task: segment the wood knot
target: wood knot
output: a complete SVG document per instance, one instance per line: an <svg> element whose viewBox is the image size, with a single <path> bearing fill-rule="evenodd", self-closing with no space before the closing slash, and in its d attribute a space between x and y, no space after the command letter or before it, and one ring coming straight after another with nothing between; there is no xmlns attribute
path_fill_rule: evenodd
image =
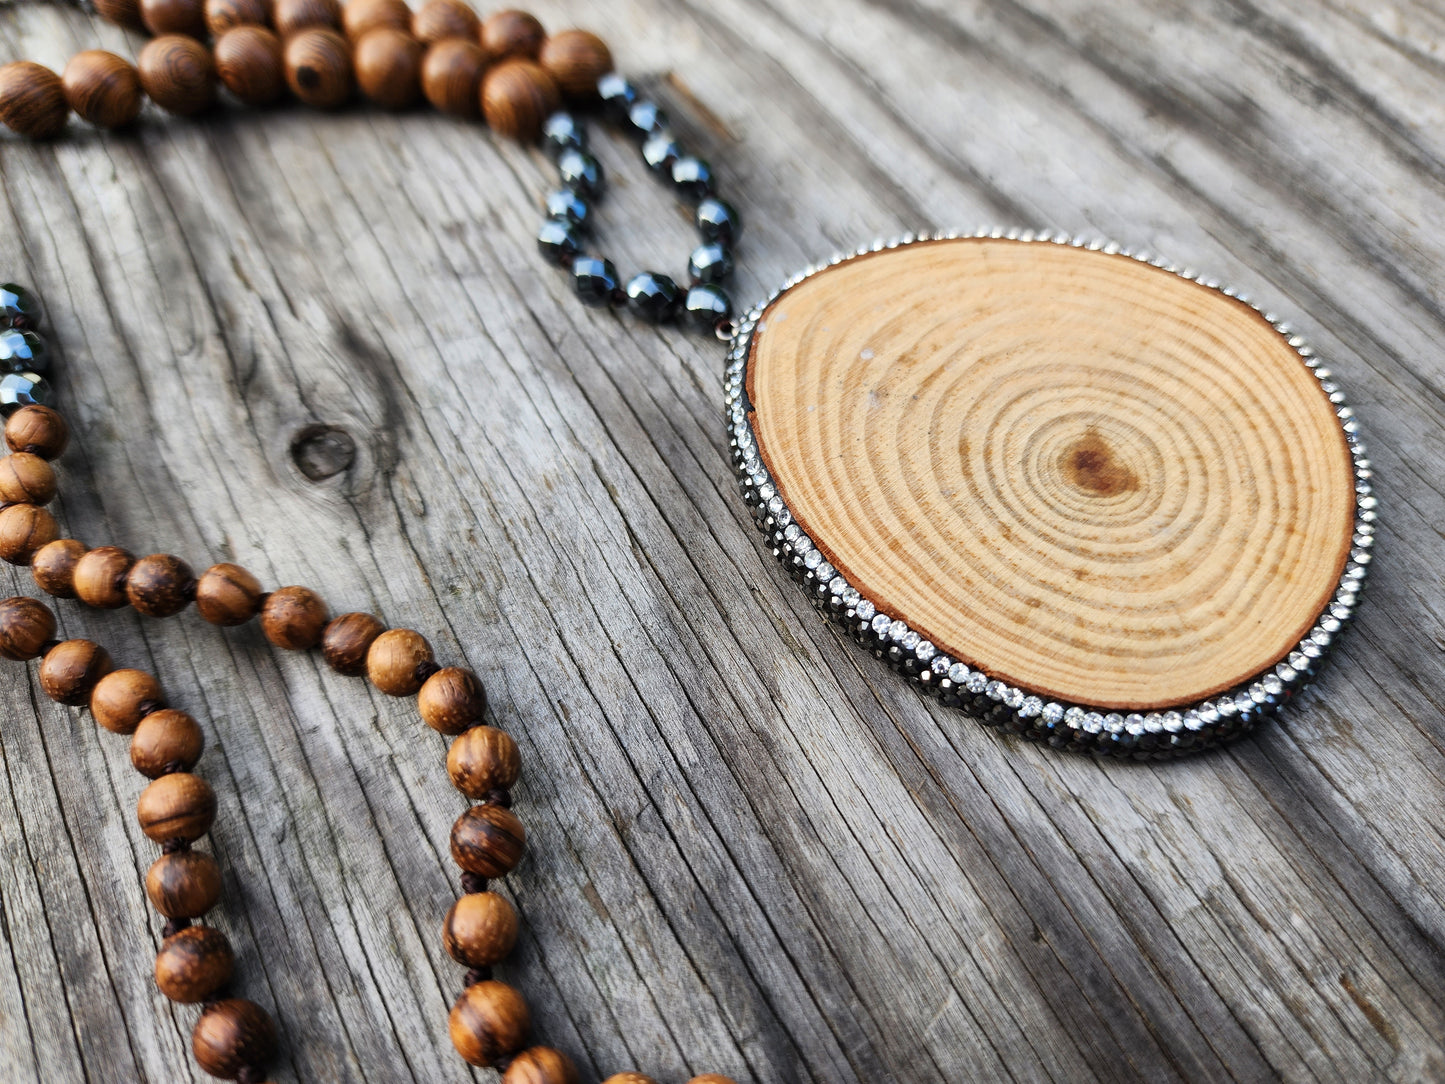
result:
<svg viewBox="0 0 1445 1084"><path fill-rule="evenodd" d="M1065 475L1074 486L1096 496L1110 497L1137 490L1139 483L1136 474L1117 458L1109 445L1095 429L1090 428L1064 451L1061 464Z"/></svg>
<svg viewBox="0 0 1445 1084"><path fill-rule="evenodd" d="M321 424L305 426L295 434L290 445L290 454L297 467L309 481L319 482L344 472L354 463L356 455L356 443L349 433L339 427Z"/></svg>

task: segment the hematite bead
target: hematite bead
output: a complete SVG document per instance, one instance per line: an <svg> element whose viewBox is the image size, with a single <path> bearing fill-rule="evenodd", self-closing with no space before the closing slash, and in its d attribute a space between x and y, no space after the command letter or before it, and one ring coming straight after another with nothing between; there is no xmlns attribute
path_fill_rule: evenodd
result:
<svg viewBox="0 0 1445 1084"><path fill-rule="evenodd" d="M642 154L645 162L653 171L661 173L670 170L673 164L681 155L681 148L670 133L663 131L650 136L643 145Z"/></svg>
<svg viewBox="0 0 1445 1084"><path fill-rule="evenodd" d="M40 326L43 312L39 299L33 292L24 287L11 283L2 283L0 287L0 317L6 324L17 328L34 330Z"/></svg>
<svg viewBox="0 0 1445 1084"><path fill-rule="evenodd" d="M559 266L568 266L579 253L581 245L572 224L563 219L551 218L544 221L537 235L539 250L548 261Z"/></svg>
<svg viewBox="0 0 1445 1084"><path fill-rule="evenodd" d="M637 101L637 92L634 86L620 74L614 72L603 76L598 82L597 91L604 110L611 119L619 122L625 119L631 107Z"/></svg>
<svg viewBox="0 0 1445 1084"><path fill-rule="evenodd" d="M563 220L580 229L587 229L590 212L590 205L570 188L561 188L548 193L544 201L547 214L552 218Z"/></svg>
<svg viewBox="0 0 1445 1084"><path fill-rule="evenodd" d="M601 192L603 185L603 170L597 159L588 153L574 149L566 149L559 156L557 162L560 177L563 184L575 190L584 197L595 196Z"/></svg>
<svg viewBox="0 0 1445 1084"><path fill-rule="evenodd" d="M671 175L674 185L685 195L694 199L702 199L712 194L714 183L714 175L710 165L704 160L691 155L679 158L672 164Z"/></svg>
<svg viewBox="0 0 1445 1084"><path fill-rule="evenodd" d="M626 129L635 135L646 137L668 130L669 122L666 112L655 103L645 100L638 100L633 103L627 113Z"/></svg>
<svg viewBox="0 0 1445 1084"><path fill-rule="evenodd" d="M694 283L714 283L722 281L731 275L734 266L732 256L726 247L715 242L700 246L694 250L689 259L689 273Z"/></svg>
<svg viewBox="0 0 1445 1084"><path fill-rule="evenodd" d="M49 361L49 350L44 340L36 332L11 327L0 331L0 364L15 372L27 371L41 373L47 372Z"/></svg>
<svg viewBox="0 0 1445 1084"><path fill-rule="evenodd" d="M653 323L661 323L671 318L675 311L680 297L680 291L676 282L668 276L652 272L643 272L632 278L626 288L630 307L639 317Z"/></svg>
<svg viewBox="0 0 1445 1084"><path fill-rule="evenodd" d="M714 331L719 323L732 317L732 303L728 294L721 288L713 284L694 285L688 292L684 302L684 309L699 329L709 332Z"/></svg>
<svg viewBox="0 0 1445 1084"><path fill-rule="evenodd" d="M583 256L575 259L572 268L575 289L580 299L589 306L598 307L610 304L619 284L616 268L609 260Z"/></svg>
<svg viewBox="0 0 1445 1084"><path fill-rule="evenodd" d="M0 414L5 416L22 407L32 405L45 405L51 398L49 386L42 376L32 372L6 373L0 380Z"/></svg>
<svg viewBox="0 0 1445 1084"><path fill-rule="evenodd" d="M734 245L742 233L742 224L740 216L733 206L726 202L710 195L700 202L697 209L696 224L704 240L730 246Z"/></svg>
<svg viewBox="0 0 1445 1084"><path fill-rule="evenodd" d="M549 116L543 124L542 133L542 141L545 150L555 161L563 151L570 149L586 151L588 147L587 133L582 124L570 112L560 111Z"/></svg>

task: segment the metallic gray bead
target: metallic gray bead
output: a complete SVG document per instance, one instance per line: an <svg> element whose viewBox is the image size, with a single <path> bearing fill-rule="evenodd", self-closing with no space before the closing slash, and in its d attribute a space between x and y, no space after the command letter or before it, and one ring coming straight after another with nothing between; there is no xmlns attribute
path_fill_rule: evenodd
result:
<svg viewBox="0 0 1445 1084"><path fill-rule="evenodd" d="M548 193L544 202L545 208L549 217L565 221L580 229L587 229L590 217L590 205L571 189L561 188Z"/></svg>
<svg viewBox="0 0 1445 1084"><path fill-rule="evenodd" d="M578 119L566 111L560 111L549 116L543 124L542 133L542 143L545 150L554 161L568 148L586 152L588 145L586 129Z"/></svg>
<svg viewBox="0 0 1445 1084"><path fill-rule="evenodd" d="M653 323L660 323L669 319L675 313L680 296L680 290L676 282L666 275L653 272L644 272L637 275L627 284L626 291L630 306L639 317Z"/></svg>
<svg viewBox="0 0 1445 1084"><path fill-rule="evenodd" d="M733 246L741 235L742 229L741 217L731 204L710 195L699 203L696 216L696 224L704 240L708 242L716 242L728 246Z"/></svg>
<svg viewBox="0 0 1445 1084"><path fill-rule="evenodd" d="M0 380L0 415L7 416L23 406L48 404L51 398L51 389L42 376L30 372L6 373Z"/></svg>
<svg viewBox="0 0 1445 1084"><path fill-rule="evenodd" d="M537 239L540 252L548 262L561 266L569 266L580 250L581 245L574 226L564 219L550 218L544 221L538 232Z"/></svg>
<svg viewBox="0 0 1445 1084"><path fill-rule="evenodd" d="M721 287L713 284L694 285L687 293L684 303L684 308L690 320L702 331L712 333L720 323L731 318L733 309L730 297Z"/></svg>
<svg viewBox="0 0 1445 1084"><path fill-rule="evenodd" d="M632 104L627 114L627 130L637 136L648 137L667 130L669 126L668 116L660 106L648 100L638 100Z"/></svg>
<svg viewBox="0 0 1445 1084"><path fill-rule="evenodd" d="M12 283L2 283L0 287L0 319L5 325L25 329L36 330L41 323L43 311L39 298L34 292L22 286Z"/></svg>
<svg viewBox="0 0 1445 1084"><path fill-rule="evenodd" d="M614 72L603 76L599 80L597 89L599 98L606 114L615 122L621 122L626 119L629 111L638 98L638 92L630 82L618 73Z"/></svg>
<svg viewBox="0 0 1445 1084"><path fill-rule="evenodd" d="M600 162L590 154L574 149L567 149L560 153L557 162L559 174L563 184L573 189L585 198L599 195L603 186L603 171Z"/></svg>
<svg viewBox="0 0 1445 1084"><path fill-rule="evenodd" d="M673 183L685 196L695 199L702 199L712 194L715 178L710 165L704 160L695 156L686 156L676 160L672 165L671 174Z"/></svg>
<svg viewBox="0 0 1445 1084"><path fill-rule="evenodd" d="M572 268L574 287L580 299L589 306L600 307L611 304L619 288L619 279L615 266L609 260L586 256L580 256L573 261Z"/></svg>
<svg viewBox="0 0 1445 1084"><path fill-rule="evenodd" d="M661 173L669 173L674 162L681 156L681 149L671 134L664 131L650 136L643 145L642 152L644 160L651 170Z"/></svg>
<svg viewBox="0 0 1445 1084"><path fill-rule="evenodd" d="M720 244L710 243L699 247L692 252L689 262L689 273L694 283L716 283L724 280L731 275L734 265L732 257L727 248Z"/></svg>
<svg viewBox="0 0 1445 1084"><path fill-rule="evenodd" d="M16 372L26 371L44 373L49 368L49 350L44 340L33 331L12 327L0 330L0 367Z"/></svg>

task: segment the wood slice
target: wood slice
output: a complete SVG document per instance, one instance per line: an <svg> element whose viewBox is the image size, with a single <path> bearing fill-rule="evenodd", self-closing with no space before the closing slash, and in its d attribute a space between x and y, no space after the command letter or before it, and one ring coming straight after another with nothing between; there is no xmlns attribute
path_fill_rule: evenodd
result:
<svg viewBox="0 0 1445 1084"><path fill-rule="evenodd" d="M759 453L790 512L829 562L879 610L991 677L1061 701L1123 711L1151 711L1188 705L1246 681L1286 656L1329 603L1350 552L1354 507L1352 462L1341 425L1318 380L1280 333L1251 306L1210 288L1124 255L1053 244L972 238L912 244L853 259L806 278L768 305L750 345L746 386Z"/></svg>

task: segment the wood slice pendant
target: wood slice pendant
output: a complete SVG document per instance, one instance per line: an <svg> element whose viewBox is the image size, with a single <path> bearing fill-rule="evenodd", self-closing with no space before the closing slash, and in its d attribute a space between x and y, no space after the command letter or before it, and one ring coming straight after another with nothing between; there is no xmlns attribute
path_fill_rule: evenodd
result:
<svg viewBox="0 0 1445 1084"><path fill-rule="evenodd" d="M1355 420L1328 372L1298 336L1230 291L1112 245L1000 232L968 237L909 238L863 250L798 276L740 323L728 358L727 405L734 457L748 501L779 557L822 608L906 675L991 722L1069 748L1158 757L1201 748L1250 728L1308 680L1354 606L1374 541L1375 499Z"/></svg>

